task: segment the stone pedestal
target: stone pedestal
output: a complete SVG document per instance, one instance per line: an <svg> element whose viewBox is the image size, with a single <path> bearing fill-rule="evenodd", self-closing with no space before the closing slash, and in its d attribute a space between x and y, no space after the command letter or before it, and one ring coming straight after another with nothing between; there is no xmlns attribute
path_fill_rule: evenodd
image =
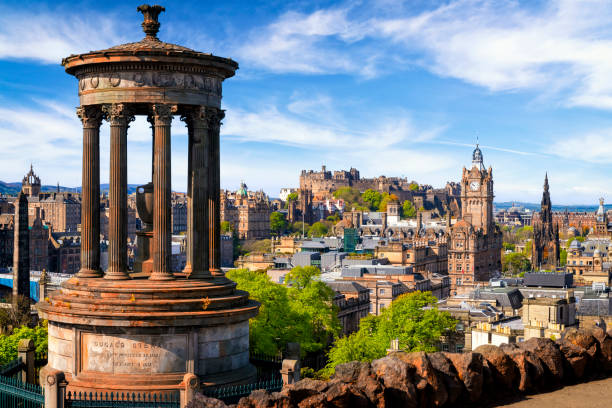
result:
<svg viewBox="0 0 612 408"><path fill-rule="evenodd" d="M48 302L39 303L40 316L49 321L49 366L65 373L69 390L92 392L106 391L160 393L178 391L185 375L191 373L197 376L203 385L219 385L249 382L255 380L256 370L249 362L249 331L248 320L257 313L258 303L249 300L246 292L235 290L235 283L223 277L218 277L204 281L188 279L179 275L172 281L158 282L132 276L131 280L110 282L102 278L88 279L86 287L77 277L64 282L62 290L52 293Z"/></svg>
<svg viewBox="0 0 612 408"><path fill-rule="evenodd" d="M152 256L153 250L153 231L136 231L137 243L138 252L134 264L134 272L141 273L150 276L153 270L153 260Z"/></svg>

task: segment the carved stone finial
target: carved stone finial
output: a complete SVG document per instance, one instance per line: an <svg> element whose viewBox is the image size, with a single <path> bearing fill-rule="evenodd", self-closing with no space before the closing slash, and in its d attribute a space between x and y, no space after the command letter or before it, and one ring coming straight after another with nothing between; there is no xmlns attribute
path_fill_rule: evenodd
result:
<svg viewBox="0 0 612 408"><path fill-rule="evenodd" d="M161 25L158 21L158 17L160 13L165 11L164 7L157 5L152 5L145 4L137 7L137 11L141 12L144 16L144 20L142 24L143 31L145 32L147 38L157 39L157 34Z"/></svg>

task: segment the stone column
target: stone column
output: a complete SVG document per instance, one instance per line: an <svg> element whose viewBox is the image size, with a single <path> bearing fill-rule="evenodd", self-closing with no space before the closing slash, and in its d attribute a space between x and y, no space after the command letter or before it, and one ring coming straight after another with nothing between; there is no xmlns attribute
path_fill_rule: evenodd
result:
<svg viewBox="0 0 612 408"><path fill-rule="evenodd" d="M208 187L209 241L209 259L210 271L212 275L222 275L220 260L220 160L220 152L219 150L220 142L219 138L221 121L225 115L222 110L214 108L207 108L209 143L208 156L209 162Z"/></svg>
<svg viewBox="0 0 612 408"><path fill-rule="evenodd" d="M39 378L39 382L44 391L44 408L64 408L66 382L64 372L59 370L54 369L48 365L40 369Z"/></svg>
<svg viewBox="0 0 612 408"><path fill-rule="evenodd" d="M171 212L171 127L172 115L175 110L175 106L163 104L153 104L152 109L152 114L154 125L155 144L154 149L154 202L153 233L154 247L153 260L154 264L152 273L149 279L154 280L170 280L174 279L171 269L171 231L172 227Z"/></svg>
<svg viewBox="0 0 612 408"><path fill-rule="evenodd" d="M35 384L36 375L35 368L35 347L33 339L20 339L18 345L18 358L21 358L23 363L25 367L22 371L21 380L24 383Z"/></svg>
<svg viewBox="0 0 612 408"><path fill-rule="evenodd" d="M81 223L81 268L76 276L80 278L95 278L103 276L100 270L100 184L99 173L100 169L99 162L99 129L103 115L100 106L84 106L77 108L77 114L83 123L83 151L82 184Z"/></svg>
<svg viewBox="0 0 612 408"><path fill-rule="evenodd" d="M130 278L127 272L127 226L128 222L127 193L127 131L129 124L134 118L126 104L117 103L103 106L103 109L110 123L110 172L109 195L110 212L109 223L109 235L108 268L104 277L108 279L121 280Z"/></svg>
<svg viewBox="0 0 612 408"><path fill-rule="evenodd" d="M209 246L208 241L209 237L208 230L209 226L208 201L209 174L208 157L209 144L208 131L208 121L205 107L199 107L188 113L185 118L188 127L189 141L188 178L187 217L187 262L184 271L188 278L205 278L210 277L209 266Z"/></svg>

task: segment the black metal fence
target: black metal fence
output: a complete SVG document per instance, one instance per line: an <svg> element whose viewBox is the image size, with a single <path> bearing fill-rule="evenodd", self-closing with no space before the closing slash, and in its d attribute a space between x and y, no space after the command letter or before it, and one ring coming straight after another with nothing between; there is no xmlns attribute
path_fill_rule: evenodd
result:
<svg viewBox="0 0 612 408"><path fill-rule="evenodd" d="M282 379L279 375L277 377L255 383L231 386L223 387L211 387L203 389L202 392L206 396L222 400L227 404L235 404L243 397L247 396L255 390L264 389L270 392L277 392L281 390L283 385Z"/></svg>
<svg viewBox="0 0 612 408"><path fill-rule="evenodd" d="M24 364L21 358L17 358L6 365L0 368L0 407L5 408L44 408L44 396L42 388L35 384L29 384L21 382L21 374Z"/></svg>
<svg viewBox="0 0 612 408"><path fill-rule="evenodd" d="M169 395L165 394L115 393L80 393L73 392L68 391L64 404L64 408L128 408L180 408L180 396L178 392Z"/></svg>

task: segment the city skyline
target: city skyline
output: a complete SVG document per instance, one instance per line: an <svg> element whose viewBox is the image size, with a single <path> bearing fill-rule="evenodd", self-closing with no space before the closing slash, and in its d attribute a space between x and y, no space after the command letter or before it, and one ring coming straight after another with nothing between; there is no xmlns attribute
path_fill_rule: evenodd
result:
<svg viewBox="0 0 612 408"><path fill-rule="evenodd" d="M567 1L530 3L471 1L402 3L387 1L375 3L258 4L234 2L200 8L197 3L165 4L173 12L160 15L162 40L234 58L241 65L235 78L224 85L226 117L221 132L222 188L235 189L244 178L248 185L276 197L281 187L296 187L301 169L318 169L324 163L330 169L359 168L364 177L401 176L438 187L459 179L461 166L466 165L478 137L486 165L494 168L496 201L539 202L545 171L549 172L552 204L590 204L605 196L606 176L612 169L609 108L610 86L607 81L610 33L604 30L612 9L606 2L593 2L587 10ZM138 2L117 2L99 6L89 2L36 4L10 1L0 7L0 71L2 75L0 129L5 155L1 179L6 182L18 181L32 162L47 184L80 185L81 147L80 124L72 108L78 104L74 80L64 73L59 61L70 54L142 38L133 15ZM150 181L150 129L141 117L130 128L128 182L133 185ZM186 131L176 117L173 128L173 190L186 190ZM102 137L101 180L108 180L108 137ZM109 134L106 122L100 134ZM96 36L81 35L92 30Z"/></svg>

